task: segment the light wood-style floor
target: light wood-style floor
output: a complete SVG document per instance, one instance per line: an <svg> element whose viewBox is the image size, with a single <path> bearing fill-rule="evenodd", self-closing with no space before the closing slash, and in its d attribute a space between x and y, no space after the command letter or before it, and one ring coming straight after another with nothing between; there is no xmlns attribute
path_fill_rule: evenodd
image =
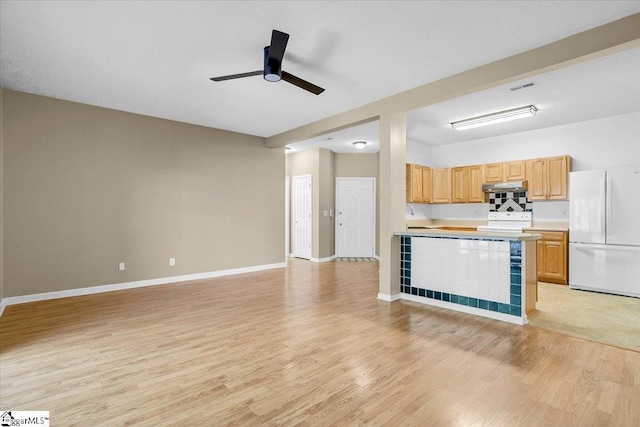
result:
<svg viewBox="0 0 640 427"><path fill-rule="evenodd" d="M334 262L319 264L293 259L288 268L215 279L34 303L7 307L0 321L0 400L2 409L51 411L52 425L103 426L303 425L530 426L640 426L640 353L528 326L519 326L403 301L388 303L377 300L377 262Z"/></svg>
<svg viewBox="0 0 640 427"><path fill-rule="evenodd" d="M640 299L636 298L570 289L567 285L538 282L539 298L536 311L529 318L530 325L557 331L579 337L634 350L640 352Z"/></svg>

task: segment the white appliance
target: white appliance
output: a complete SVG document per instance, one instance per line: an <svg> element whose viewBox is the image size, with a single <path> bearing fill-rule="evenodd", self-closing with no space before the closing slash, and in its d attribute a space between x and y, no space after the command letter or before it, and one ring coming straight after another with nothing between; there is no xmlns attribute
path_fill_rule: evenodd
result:
<svg viewBox="0 0 640 427"><path fill-rule="evenodd" d="M583 289L636 297L640 297L640 166L570 173L569 286L574 289Z"/></svg>
<svg viewBox="0 0 640 427"><path fill-rule="evenodd" d="M525 227L526 228L531 227L532 223L532 212L489 212L488 217L488 224L479 226L477 227L477 231L492 232L502 232L521 233Z"/></svg>

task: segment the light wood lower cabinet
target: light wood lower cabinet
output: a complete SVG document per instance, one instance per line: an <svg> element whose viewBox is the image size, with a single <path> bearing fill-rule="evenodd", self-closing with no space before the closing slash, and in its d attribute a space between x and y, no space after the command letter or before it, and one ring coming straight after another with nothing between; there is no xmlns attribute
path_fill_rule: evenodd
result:
<svg viewBox="0 0 640 427"><path fill-rule="evenodd" d="M537 241L537 259L538 281L557 283L566 285L568 281L568 232L556 231L527 231L532 233L541 234L542 238Z"/></svg>

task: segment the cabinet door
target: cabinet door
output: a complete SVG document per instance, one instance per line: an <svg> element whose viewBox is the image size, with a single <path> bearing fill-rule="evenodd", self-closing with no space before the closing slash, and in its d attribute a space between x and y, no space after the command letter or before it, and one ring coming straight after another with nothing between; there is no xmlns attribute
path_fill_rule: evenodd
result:
<svg viewBox="0 0 640 427"><path fill-rule="evenodd" d="M526 179L526 161L522 160L518 161L509 162L505 163L504 167L505 169L505 181L517 181Z"/></svg>
<svg viewBox="0 0 640 427"><path fill-rule="evenodd" d="M408 203L412 203L412 166L411 164L406 164L406 196L405 201Z"/></svg>
<svg viewBox="0 0 640 427"><path fill-rule="evenodd" d="M432 203L449 203L450 199L450 168L433 168L432 171Z"/></svg>
<svg viewBox="0 0 640 427"><path fill-rule="evenodd" d="M492 164L484 164L484 182L488 183L497 182L504 182L504 163L494 163Z"/></svg>
<svg viewBox="0 0 640 427"><path fill-rule="evenodd" d="M422 166L422 203L432 203L432 181L431 168Z"/></svg>
<svg viewBox="0 0 640 427"><path fill-rule="evenodd" d="M562 281L566 279L566 262L565 258L566 246L563 242L551 241L545 241L544 244L545 248L544 249L545 254L544 263L544 275L549 278L559 280L557 281Z"/></svg>
<svg viewBox="0 0 640 427"><path fill-rule="evenodd" d="M418 165L412 165L412 203L422 203L422 167Z"/></svg>
<svg viewBox="0 0 640 427"><path fill-rule="evenodd" d="M545 159L534 159L527 161L528 196L528 200L545 200L547 197L547 163Z"/></svg>
<svg viewBox="0 0 640 427"><path fill-rule="evenodd" d="M462 203L466 201L466 167L455 167L451 169L451 203Z"/></svg>
<svg viewBox="0 0 640 427"><path fill-rule="evenodd" d="M548 181L547 188L548 190L547 195L548 199L556 199L554 200L562 199L566 200L568 195L567 188L568 166L568 158L565 156L561 157L547 158L547 165Z"/></svg>
<svg viewBox="0 0 640 427"><path fill-rule="evenodd" d="M537 250L537 269L538 281L542 281L542 277L545 276L545 272L544 268L546 263L545 260L545 246L543 241L539 240L538 239L536 248Z"/></svg>
<svg viewBox="0 0 640 427"><path fill-rule="evenodd" d="M466 202L484 202L484 192L482 191L483 177L483 173L481 165L467 167L466 178L467 176L467 182L466 186L467 194Z"/></svg>

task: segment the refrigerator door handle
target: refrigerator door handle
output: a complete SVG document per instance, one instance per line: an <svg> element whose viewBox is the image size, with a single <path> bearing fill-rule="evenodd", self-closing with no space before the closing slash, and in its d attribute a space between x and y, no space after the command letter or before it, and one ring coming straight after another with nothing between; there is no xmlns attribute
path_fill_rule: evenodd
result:
<svg viewBox="0 0 640 427"><path fill-rule="evenodd" d="M611 231L612 211L612 202L611 204L612 196L612 184L611 179L608 175L606 178L606 215L605 219L606 223L605 229L607 234ZM605 241L606 243L606 236Z"/></svg>
<svg viewBox="0 0 640 427"><path fill-rule="evenodd" d="M595 250L618 251L640 251L640 246L611 245L594 244L582 243L570 243L570 246L578 250Z"/></svg>
<svg viewBox="0 0 640 427"><path fill-rule="evenodd" d="M601 186L600 187L600 201L601 199L600 208L601 210L600 215L600 219L599 223L600 227L600 234L604 240L606 238L605 233L606 204L604 201L606 200L608 204L608 195L606 190L607 184L607 178L603 177L600 181Z"/></svg>

